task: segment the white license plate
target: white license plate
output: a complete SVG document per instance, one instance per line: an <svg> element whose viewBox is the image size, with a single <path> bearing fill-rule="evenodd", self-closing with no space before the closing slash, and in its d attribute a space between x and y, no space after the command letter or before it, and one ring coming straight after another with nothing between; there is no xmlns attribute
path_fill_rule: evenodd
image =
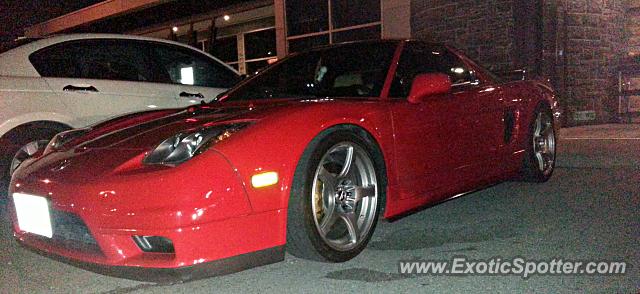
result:
<svg viewBox="0 0 640 294"><path fill-rule="evenodd" d="M37 196L19 193L14 193L13 198L15 206L19 228L23 231L51 238L52 236L52 228L48 202L46 198Z"/></svg>

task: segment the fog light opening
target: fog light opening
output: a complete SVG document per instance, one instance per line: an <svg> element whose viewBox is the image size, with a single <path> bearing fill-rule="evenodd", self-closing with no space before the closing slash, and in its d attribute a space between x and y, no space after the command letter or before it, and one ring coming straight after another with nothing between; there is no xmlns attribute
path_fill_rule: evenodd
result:
<svg viewBox="0 0 640 294"><path fill-rule="evenodd" d="M254 188L258 188L270 186L276 184L278 181L278 174L275 172L263 172L265 173L260 173L252 176L251 181L252 185Z"/></svg>
<svg viewBox="0 0 640 294"><path fill-rule="evenodd" d="M175 253L174 247L172 241L167 238L159 236L139 236L132 236L136 244L143 252L164 253Z"/></svg>

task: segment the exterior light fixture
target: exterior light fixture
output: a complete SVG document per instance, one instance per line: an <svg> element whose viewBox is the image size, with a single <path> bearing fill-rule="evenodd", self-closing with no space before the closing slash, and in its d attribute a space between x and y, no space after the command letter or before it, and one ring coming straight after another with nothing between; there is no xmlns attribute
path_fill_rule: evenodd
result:
<svg viewBox="0 0 640 294"><path fill-rule="evenodd" d="M223 17L224 21L229 21L230 20L230 16L228 15L224 15Z"/></svg>
<svg viewBox="0 0 640 294"><path fill-rule="evenodd" d="M178 31L178 27L177 26L173 26L172 29L173 32L177 32Z"/></svg>
<svg viewBox="0 0 640 294"><path fill-rule="evenodd" d="M270 186L276 184L278 181L278 174L275 172L263 172L265 173L261 173L253 175L251 179L252 186L255 188L258 188Z"/></svg>

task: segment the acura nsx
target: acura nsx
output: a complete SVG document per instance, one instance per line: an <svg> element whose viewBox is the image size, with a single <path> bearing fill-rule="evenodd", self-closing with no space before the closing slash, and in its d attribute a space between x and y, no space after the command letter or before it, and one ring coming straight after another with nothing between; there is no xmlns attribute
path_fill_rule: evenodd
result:
<svg viewBox="0 0 640 294"><path fill-rule="evenodd" d="M544 81L502 81L457 50L444 45L411 40L384 40L339 44L290 55L219 96L216 101L183 109L149 111L116 118L87 128L62 132L53 138L41 156L23 162L11 180L9 204L16 239L26 247L76 265L101 272L142 280L187 279L231 272L283 260L285 251L298 257L338 263L353 258L365 248L373 233L379 218L394 219L419 209L505 180L516 179L537 182L547 181L554 171L558 106L552 90Z"/></svg>

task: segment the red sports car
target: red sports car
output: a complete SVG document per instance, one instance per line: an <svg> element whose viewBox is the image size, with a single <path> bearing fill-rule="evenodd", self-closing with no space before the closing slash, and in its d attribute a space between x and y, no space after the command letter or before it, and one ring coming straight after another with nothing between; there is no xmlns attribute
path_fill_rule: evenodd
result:
<svg viewBox="0 0 640 294"><path fill-rule="evenodd" d="M124 116L87 128L60 133L51 141L42 156L24 163L13 176L9 204L17 240L28 248L89 269L141 280L187 279L230 272L283 260L285 251L303 258L336 262L350 260L364 249L373 234L379 216L390 219L501 181L517 178L544 183L554 170L556 140L554 123L558 110L553 91L544 83L527 81L503 82L462 54L447 46L417 41L395 41L387 40L342 44L291 55L238 85L213 102L185 109L153 111Z"/></svg>

